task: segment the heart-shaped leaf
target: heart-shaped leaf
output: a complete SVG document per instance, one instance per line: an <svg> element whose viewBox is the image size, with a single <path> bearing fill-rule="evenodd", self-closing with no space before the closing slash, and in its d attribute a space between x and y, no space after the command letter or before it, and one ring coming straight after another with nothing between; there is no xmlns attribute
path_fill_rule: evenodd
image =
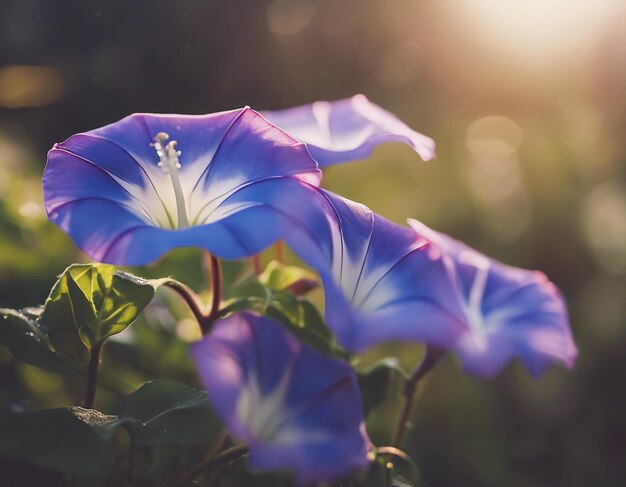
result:
<svg viewBox="0 0 626 487"><path fill-rule="evenodd" d="M47 335L40 325L37 320L22 312L9 309L0 309L0 343L8 348L16 359L31 365L58 372L74 372L78 371L76 362L64 355L57 352L50 342Z"/></svg>
<svg viewBox="0 0 626 487"><path fill-rule="evenodd" d="M378 362L364 371L357 374L358 381L362 396L364 413L365 417L375 408L384 401L390 385L396 376L405 381L407 377L405 371L401 368L397 359L393 357L388 357Z"/></svg>
<svg viewBox="0 0 626 487"><path fill-rule="evenodd" d="M132 425L131 433L135 446L150 446L162 444L172 444L188 446L196 444L209 442L217 437L222 431L222 425L209 406L207 393L176 382L166 381L152 381L145 384L122 400L119 416L136 420Z"/></svg>
<svg viewBox="0 0 626 487"><path fill-rule="evenodd" d="M152 299L158 287L168 280L146 280L116 270L112 266L101 264L75 264L66 269L55 284L43 307L20 310L0 310L0 343L6 346L16 358L30 364L55 371L79 370L85 367L89 360L91 348L111 336L122 331L134 321Z"/></svg>
<svg viewBox="0 0 626 487"><path fill-rule="evenodd" d="M88 410L78 407L74 407L18 413L11 413L0 418L0 458L27 461L39 466L81 476L97 476L104 475L112 469L115 459L114 448L108 441L112 433L119 425L119 418L105 415L93 410Z"/></svg>

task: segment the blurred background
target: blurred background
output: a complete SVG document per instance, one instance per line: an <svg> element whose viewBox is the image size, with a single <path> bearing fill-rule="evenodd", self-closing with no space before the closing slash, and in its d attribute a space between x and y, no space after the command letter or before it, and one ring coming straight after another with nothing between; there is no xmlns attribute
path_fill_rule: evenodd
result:
<svg viewBox="0 0 626 487"><path fill-rule="evenodd" d="M534 381L516 363L494 380L480 381L464 375L452 357L436 369L420 392L414 430L405 444L419 466L424 487L511 487L620 486L626 482L626 120L626 3L622 0L272 0L74 0L0 0L0 307L19 307L43 303L56 275L72 262L85 260L66 235L46 221L41 194L41 175L50 145L75 133L113 122L134 111L204 113L250 105L256 109L279 109L316 100L331 100L362 93L438 143L438 160L423 165L408 148L398 144L378 148L370 159L326 171L324 185L399 223L414 217L512 265L543 270L565 293L581 358L572 372L556 368ZM111 364L100 403L115 402L115 388L130 388L149 376L194 376L184 361L184 346L172 345L171 334L188 338L189 320L176 318L157 300L131 338L142 342L143 355L128 355L122 341L110 347ZM6 395L35 397L35 406L63 404L71 394L57 377L11 362L6 352L0 351L0 378ZM141 275L173 273L194 285L203 280L192 252L138 271ZM396 400L392 399L371 421L371 435L380 444L386 442ZM410 367L419 357L406 349L402 357Z"/></svg>

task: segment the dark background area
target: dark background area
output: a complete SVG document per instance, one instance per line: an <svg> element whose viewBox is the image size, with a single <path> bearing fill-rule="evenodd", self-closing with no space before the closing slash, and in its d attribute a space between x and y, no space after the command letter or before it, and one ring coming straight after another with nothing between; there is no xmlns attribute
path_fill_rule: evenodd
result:
<svg viewBox="0 0 626 487"><path fill-rule="evenodd" d="M206 113L249 105L256 109L277 109L318 100L331 100L362 93L438 143L438 161L422 165L407 147L394 144L377 149L371 159L327 170L324 185L400 223L413 216L509 264L543 270L562 289L568 301L580 357L574 371L555 368L540 379L532 379L515 363L495 380L481 381L465 376L452 357L433 373L420 393L415 429L405 446L418 463L424 487L485 486L528 487L620 486L626 482L626 146L626 7L621 0L574 3L566 0L420 0L247 0L128 0L124 1L0 0L0 307L18 307L42 303L56 275L72 262L86 259L60 230L47 223L41 200L41 174L49 147L73 134L113 122L132 112ZM3 353L0 368L6 390L16 389L15 380L38 395L41 406L63 401L50 377L36 376L31 368L17 369ZM392 397L369 426L375 442L385 442L397 402ZM402 357L409 365L418 358L405 349ZM150 313L159 317L158 303Z"/></svg>

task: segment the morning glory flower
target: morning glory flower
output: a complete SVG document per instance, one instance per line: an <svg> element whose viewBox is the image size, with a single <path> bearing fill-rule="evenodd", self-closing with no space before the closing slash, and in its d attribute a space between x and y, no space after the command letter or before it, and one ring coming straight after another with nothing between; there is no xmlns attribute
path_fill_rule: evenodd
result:
<svg viewBox="0 0 626 487"><path fill-rule="evenodd" d="M393 115L370 101L364 95L360 94L349 98L331 102L323 101L278 111L263 111L262 113L268 120L284 130L297 139L305 143L315 160L323 167L367 157L377 145L388 142L400 142L411 146L425 162L435 158L435 144L432 139L413 130Z"/></svg>
<svg viewBox="0 0 626 487"><path fill-rule="evenodd" d="M453 348L460 357L464 367L470 373L481 376L491 376L497 373L513 358L519 358L534 376L543 373L552 362L557 361L572 368L577 355L577 350L571 333L566 305L558 289L543 273L512 267L491 259L462 243L432 229L415 220L408 221L418 234L430 240L442 250L446 259L453 265L458 298L464 311L465 329Z"/></svg>
<svg viewBox="0 0 626 487"><path fill-rule="evenodd" d="M319 198L312 199L326 218L301 222L309 228L310 240L305 235L297 240L292 236L287 238L287 242L300 257L319 271L324 283L326 302L326 319L340 344L351 351L359 352L383 341L396 340L414 340L444 347L452 347L465 329L462 309L456 299L456 292L450 266L443 258L440 250L411 229L397 225L375 214L366 207L327 191L314 188Z"/></svg>
<svg viewBox="0 0 626 487"><path fill-rule="evenodd" d="M411 340L454 351L459 355L465 369L475 375L492 376L513 358L519 358L534 376L540 374L555 360L571 367L577 354L570 330L566 308L558 289L541 273L514 268L495 261L464 245L413 220L409 229L389 222L365 207L324 190L312 188L320 197L314 203L326 218L301 222L315 238L302 237L287 241L301 258L320 272L324 284L326 301L326 320L342 346L357 353L383 342Z"/></svg>
<svg viewBox="0 0 626 487"><path fill-rule="evenodd" d="M200 116L176 115L134 114L107 126L74 136L54 146L49 153L43 181L44 200L49 219L63 229L93 260L124 265L142 265L154 260L174 247L199 246L219 257L236 258L253 255L279 238L286 231L287 219L275 217L281 213L307 214L307 200L293 195L304 185L319 183L321 173L305 147L250 108Z"/></svg>
<svg viewBox="0 0 626 487"><path fill-rule="evenodd" d="M371 445L364 428L361 399L354 372L345 362L323 355L303 344L272 319L250 312L239 312L217 322L211 334L190 347L200 375L214 407L234 437L249 445L249 466L256 471L285 470L293 472L297 481L303 483L328 481L347 475L353 470L366 468L368 464L368 451Z"/></svg>

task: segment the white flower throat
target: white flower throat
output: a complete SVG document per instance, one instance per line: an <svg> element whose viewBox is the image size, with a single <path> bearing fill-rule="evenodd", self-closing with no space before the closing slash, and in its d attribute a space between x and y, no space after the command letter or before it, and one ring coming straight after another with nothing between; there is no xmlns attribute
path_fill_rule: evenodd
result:
<svg viewBox="0 0 626 487"><path fill-rule="evenodd" d="M179 160L182 151L177 150L177 141L173 140L167 142L169 138L168 134L164 132L160 132L154 136L154 141L151 145L155 149L159 159L158 166L161 167L165 174L170 176L175 196L176 203L178 228L184 228L189 227L189 221L185 204L185 199L178 171L181 167Z"/></svg>

